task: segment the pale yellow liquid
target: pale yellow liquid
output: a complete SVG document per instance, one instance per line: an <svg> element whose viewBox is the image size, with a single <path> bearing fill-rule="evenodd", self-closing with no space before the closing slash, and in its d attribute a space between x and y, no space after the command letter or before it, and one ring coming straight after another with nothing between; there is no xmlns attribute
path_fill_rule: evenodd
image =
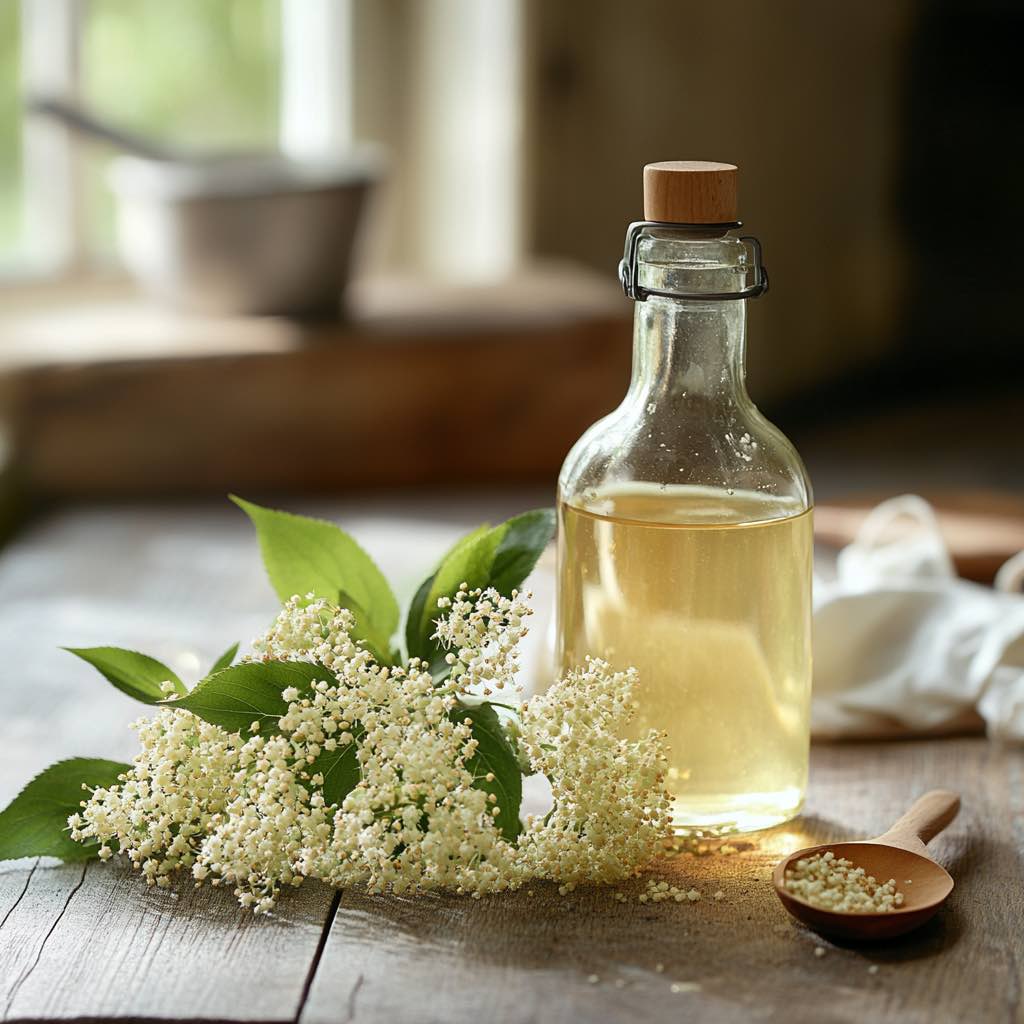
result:
<svg viewBox="0 0 1024 1024"><path fill-rule="evenodd" d="M560 509L559 661L563 669L581 664L587 654L608 660L615 668L637 667L640 676L632 731L636 736L653 727L666 732L670 749L668 786L674 797L672 822L678 831L737 832L761 829L791 818L801 808L807 780L809 731L812 526L811 511L749 492L728 493L711 489L632 484L629 489L601 492L582 509L562 502Z"/></svg>

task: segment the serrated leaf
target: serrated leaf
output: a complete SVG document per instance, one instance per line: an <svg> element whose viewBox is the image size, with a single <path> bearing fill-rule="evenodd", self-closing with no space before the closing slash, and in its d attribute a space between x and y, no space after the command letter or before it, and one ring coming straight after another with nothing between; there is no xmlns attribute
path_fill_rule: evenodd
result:
<svg viewBox="0 0 1024 1024"><path fill-rule="evenodd" d="M340 591L337 597L337 603L340 607L345 608L352 612L355 622L352 634L353 639L361 643L374 657L377 662L382 665L392 664L390 649L390 635L385 636L374 631L368 615L358 601L345 591Z"/></svg>
<svg viewBox="0 0 1024 1024"><path fill-rule="evenodd" d="M418 656L432 663L439 655L437 644L429 638L434 631L433 619L437 617L437 598L446 594L442 587L451 586L453 594L466 578L459 573L474 573L474 559L469 554L480 539L490 531L489 524L483 524L459 539L442 558L436 571L420 585L410 605L406 625L406 640L409 657Z"/></svg>
<svg viewBox="0 0 1024 1024"><path fill-rule="evenodd" d="M499 813L494 820L507 840L515 842L522 830L519 814L522 798L522 773L515 753L493 706L486 702L472 707L458 706L449 713L453 721L461 722L468 718L472 720L472 734L478 745L473 757L467 760L467 768L474 776L473 787L496 796ZM493 774L493 780L487 781L487 774Z"/></svg>
<svg viewBox="0 0 1024 1024"><path fill-rule="evenodd" d="M81 802L89 796L82 788L83 782L92 789L113 786L121 774L130 770L131 765L100 759L75 758L55 763L29 782L0 815L0 861L32 856L54 856L66 861L83 861L94 857L99 846L97 842L86 844L73 841L68 834L67 818L80 810Z"/></svg>
<svg viewBox="0 0 1024 1024"><path fill-rule="evenodd" d="M330 673L321 666L305 662L270 661L245 663L230 667L204 679L187 696L166 702L166 706L188 710L204 720L222 727L230 732L248 733L252 722L259 722L264 734L277 730L279 718L287 712L287 703L282 696L282 690L293 686L304 692L313 681L330 680Z"/></svg>
<svg viewBox="0 0 1024 1024"><path fill-rule="evenodd" d="M308 768L310 775L321 773L324 779L322 790L325 801L330 805L340 805L344 799L359 782L361 775L360 766L357 757L358 742L364 731L360 723L354 723L350 731L353 735L353 741L344 747L339 746L335 751L323 751Z"/></svg>
<svg viewBox="0 0 1024 1024"><path fill-rule="evenodd" d="M492 586L506 598L524 582L533 570L540 556L554 536L556 525L554 509L544 508L529 511L509 519L504 525L504 530L497 547L489 575L488 586Z"/></svg>
<svg viewBox="0 0 1024 1024"><path fill-rule="evenodd" d="M482 526L462 538L444 558L435 574L422 584L413 600L407 621L406 638L409 654L425 658L436 672L444 672L443 658L436 642L431 639L439 613L437 603L440 598L453 596L464 581L470 589L493 587L506 597L526 579L554 534L556 518L552 509L539 509L520 514L493 528Z"/></svg>
<svg viewBox="0 0 1024 1024"><path fill-rule="evenodd" d="M211 675L231 666L238 652L240 644L236 642L223 653L216 661L211 668L210 673Z"/></svg>
<svg viewBox="0 0 1024 1024"><path fill-rule="evenodd" d="M114 647L105 646L88 648L63 648L95 667L113 685L128 695L144 703L154 704L167 699L168 695L160 689L160 684L167 681L172 683L179 694L187 694L187 687L170 668L153 658L135 651Z"/></svg>
<svg viewBox="0 0 1024 1024"><path fill-rule="evenodd" d="M373 635L391 638L398 626L399 608L388 582L371 558L351 536L333 523L261 507L232 495L230 499L246 512L256 528L266 570L278 597L284 602L294 595L312 594L335 603L342 591L350 596L363 609L365 625Z"/></svg>
<svg viewBox="0 0 1024 1024"><path fill-rule="evenodd" d="M483 526L466 536L461 543L457 544L440 564L426 599L420 628L428 637L433 631L433 620L439 616L437 603L440 598L453 596L464 582L470 590L486 586L496 550L500 541L500 526L493 529Z"/></svg>

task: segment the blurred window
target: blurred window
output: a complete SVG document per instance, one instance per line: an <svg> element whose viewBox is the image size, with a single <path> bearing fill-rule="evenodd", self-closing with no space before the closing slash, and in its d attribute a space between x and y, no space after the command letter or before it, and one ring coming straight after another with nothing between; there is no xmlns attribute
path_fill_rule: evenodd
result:
<svg viewBox="0 0 1024 1024"><path fill-rule="evenodd" d="M105 181L114 152L103 144L70 136L62 126L22 114L23 94L66 97L117 126L171 144L210 149L280 149L298 159L343 152L357 140L382 143L389 155L388 196L376 221L368 257L370 265L463 281L500 279L516 267L521 249L521 0L142 0L0 0L0 274L67 276L113 263L113 201Z"/></svg>
<svg viewBox="0 0 1024 1024"><path fill-rule="evenodd" d="M85 105L118 125L169 143L217 149L272 148L277 142L280 53L280 0L89 0L81 40L81 95ZM109 253L113 246L113 203L104 179L112 156L95 148L86 164L86 242L91 253Z"/></svg>
<svg viewBox="0 0 1024 1024"><path fill-rule="evenodd" d="M23 114L22 96L31 93L66 96L116 125L169 143L221 149L273 148L278 140L282 20L280 0L0 0L0 272L7 276L66 273L109 262L113 243L113 203L104 181L113 154L109 147L69 137L63 128Z"/></svg>

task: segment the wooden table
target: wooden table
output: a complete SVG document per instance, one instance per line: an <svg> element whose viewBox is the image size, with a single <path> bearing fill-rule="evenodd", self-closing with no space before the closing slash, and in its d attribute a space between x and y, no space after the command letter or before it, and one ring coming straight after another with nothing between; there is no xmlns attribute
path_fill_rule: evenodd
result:
<svg viewBox="0 0 1024 1024"><path fill-rule="evenodd" d="M658 865L653 876L702 892L700 902L639 904L642 879L625 886L632 898L622 905L605 889L586 889L561 899L551 885L479 901L437 894L408 898L340 892L310 883L284 897L273 917L258 919L238 908L229 893L211 889L151 890L119 864L71 866L18 862L0 866L0 1012L7 1021L129 1019L331 1022L354 1021L849 1021L973 1022L1022 1020L1024 897L1024 755L974 738L952 740L815 746L807 813L792 825L733 844L738 852L682 853ZM141 710L56 648L56 644L131 643L194 675L230 641L256 633L274 611L251 536L235 512L205 507L82 510L51 517L22 535L0 557L0 631L5 657L0 706L0 800L5 802L39 767L69 753L131 757L133 736L122 727ZM770 867L784 852L809 843L878 833L921 791L938 784L960 790L965 801L961 817L933 846L959 882L946 911L912 938L870 948L838 947L800 928L785 915L769 888ZM335 508L407 590L459 528L441 502ZM494 497L459 509L463 521L524 506L523 498ZM418 560L402 550L402 538L419 539Z"/></svg>

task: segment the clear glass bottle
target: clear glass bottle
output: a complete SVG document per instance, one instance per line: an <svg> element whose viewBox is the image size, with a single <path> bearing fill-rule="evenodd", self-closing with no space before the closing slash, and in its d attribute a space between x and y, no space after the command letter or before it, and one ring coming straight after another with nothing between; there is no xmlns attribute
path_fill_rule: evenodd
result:
<svg viewBox="0 0 1024 1024"><path fill-rule="evenodd" d="M745 301L767 288L757 241L733 236L734 220L699 224L684 201L690 224L666 223L664 215L631 226L622 273L627 292L636 298L632 379L622 405L588 430L569 453L559 478L558 659L562 670L581 663L587 654L640 670L635 731L665 730L671 750L668 779L676 830L723 834L765 828L793 817L802 805L807 780L811 670L812 495L806 472L792 444L760 414L745 390Z"/></svg>

